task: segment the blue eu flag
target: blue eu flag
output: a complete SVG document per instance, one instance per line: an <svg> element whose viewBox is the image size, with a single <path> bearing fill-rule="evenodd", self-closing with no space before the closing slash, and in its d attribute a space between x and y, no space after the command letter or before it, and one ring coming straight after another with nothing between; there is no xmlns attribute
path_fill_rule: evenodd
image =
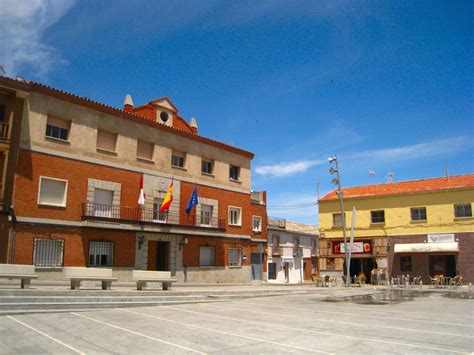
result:
<svg viewBox="0 0 474 355"><path fill-rule="evenodd" d="M198 205L199 204L197 188L197 185L196 185L191 195L186 207L186 214L189 215L193 207Z"/></svg>

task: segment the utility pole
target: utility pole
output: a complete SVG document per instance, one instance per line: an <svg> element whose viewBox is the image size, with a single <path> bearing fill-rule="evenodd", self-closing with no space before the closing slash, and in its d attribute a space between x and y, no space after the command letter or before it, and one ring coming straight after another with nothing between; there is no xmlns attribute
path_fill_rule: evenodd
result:
<svg viewBox="0 0 474 355"><path fill-rule="evenodd" d="M336 178L332 180L332 183L337 186L337 191L336 193L338 197L339 201L342 222L343 238L344 243L346 268L346 287L350 287L350 267L348 257L348 247L346 233L346 223L343 204L343 193L341 190L341 183L338 162L337 156L335 155L332 157L328 158L330 164L335 163L335 168L331 166L329 171L332 175L336 173Z"/></svg>

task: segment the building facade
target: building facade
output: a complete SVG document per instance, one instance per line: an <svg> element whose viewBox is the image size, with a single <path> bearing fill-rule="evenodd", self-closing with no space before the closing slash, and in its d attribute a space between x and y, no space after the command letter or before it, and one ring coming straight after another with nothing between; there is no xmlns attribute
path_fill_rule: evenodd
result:
<svg viewBox="0 0 474 355"><path fill-rule="evenodd" d="M8 169L3 169L3 179L7 181L2 220L0 261L35 265L42 278L61 278L62 266L111 267L120 280L128 280L133 269L154 270L169 270L179 281L198 282L249 282L252 278L252 255L258 252L258 244L266 244L266 193L251 193L250 173L252 153L199 135L196 119L192 118L189 123L179 115L176 107L167 96L134 108L131 97L127 96L123 109L117 109L97 102L36 83L13 80L3 77L0 81L0 92L10 100L5 109L4 117L17 123L17 142L11 137ZM160 207L171 185L173 200L168 211L160 212ZM186 213L186 205L196 187L198 194L199 204ZM144 204L138 203L141 184L146 195Z"/></svg>
<svg viewBox="0 0 474 355"><path fill-rule="evenodd" d="M428 282L433 275L454 276L459 273L463 276L463 280L470 282L474 281L474 220L472 216L472 203L474 199L474 174L345 188L343 190L348 242L350 228L352 221L352 208L356 208L355 219L354 240L350 270L351 276L364 273L368 283L376 271L387 272L392 276L402 275L422 276L424 284ZM320 261L321 272L342 276L344 264L344 248L342 230L342 219L336 193L333 191L319 199L319 216L321 236Z"/></svg>
<svg viewBox="0 0 474 355"><path fill-rule="evenodd" d="M270 283L303 283L312 280L312 275L318 273L318 264L319 242L318 228L315 226L291 222L281 219L269 218L268 222L267 271L267 281Z"/></svg>

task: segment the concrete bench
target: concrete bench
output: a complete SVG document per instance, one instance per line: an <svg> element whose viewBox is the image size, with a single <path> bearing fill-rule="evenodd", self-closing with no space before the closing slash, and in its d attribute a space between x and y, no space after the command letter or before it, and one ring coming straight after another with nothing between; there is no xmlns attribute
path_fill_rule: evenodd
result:
<svg viewBox="0 0 474 355"><path fill-rule="evenodd" d="M107 290L111 288L111 283L118 279L112 276L112 269L95 268L75 267L65 267L63 270L66 279L70 279L71 283L71 289L79 289L82 281L101 281L103 290Z"/></svg>
<svg viewBox="0 0 474 355"><path fill-rule="evenodd" d="M29 288L32 279L36 279L40 276L35 275L35 265L7 264L0 264L0 278L17 279L21 279L21 289Z"/></svg>
<svg viewBox="0 0 474 355"><path fill-rule="evenodd" d="M162 290L167 290L171 287L172 283L178 281L171 277L171 272L167 271L151 271L137 270L133 270L132 274L133 280L137 282L137 290L141 290L145 289L148 282L162 282Z"/></svg>

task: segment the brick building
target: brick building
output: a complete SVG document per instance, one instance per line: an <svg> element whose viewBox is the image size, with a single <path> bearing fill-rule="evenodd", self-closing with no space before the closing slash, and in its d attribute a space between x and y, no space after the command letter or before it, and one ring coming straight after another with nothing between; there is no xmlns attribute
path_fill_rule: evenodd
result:
<svg viewBox="0 0 474 355"><path fill-rule="evenodd" d="M353 251L350 268L351 276L365 273L367 282L370 282L373 270L388 271L391 276L395 277L399 275L421 276L425 284L430 282L430 276L441 275L452 277L460 273L466 282L474 282L474 221L472 213L472 204L474 200L474 174L462 175L343 188L344 206L348 230L352 222L352 207L356 208ZM342 218L336 193L332 191L319 200L320 242L320 267L322 273L329 274L342 275L344 264L344 247L342 231Z"/></svg>
<svg viewBox="0 0 474 355"><path fill-rule="evenodd" d="M196 119L192 118L189 123L178 114L178 110L167 96L134 108L131 97L127 96L122 110L36 83L0 77L0 117L3 133L0 138L2 153L2 199L0 247L0 262L34 264L41 278L62 278L62 266L112 267L119 280L128 280L132 269L169 270L181 281L198 282L246 282L252 280L252 260L256 259L259 244L266 244L266 194L252 192L250 177L252 153L199 135ZM171 182L173 186L173 201L167 213L158 211ZM186 205L196 186L200 204L186 214ZM146 198L144 206L138 204L140 184L142 179Z"/></svg>

